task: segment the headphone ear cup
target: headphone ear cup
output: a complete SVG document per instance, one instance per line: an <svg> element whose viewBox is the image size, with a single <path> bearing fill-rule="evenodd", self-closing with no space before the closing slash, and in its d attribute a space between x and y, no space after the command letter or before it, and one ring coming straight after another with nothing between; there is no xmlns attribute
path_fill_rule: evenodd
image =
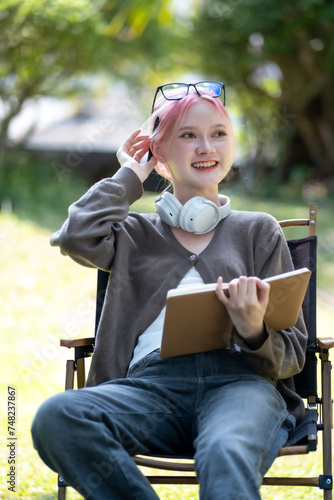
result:
<svg viewBox="0 0 334 500"><path fill-rule="evenodd" d="M173 194L166 192L158 197L155 203L157 213L165 223L172 227L180 227L185 230L197 234L204 234L216 227L219 221L227 217L230 212L230 201L228 197L219 195L221 206L219 207L211 201L199 196L192 198L186 202L184 207Z"/></svg>
<svg viewBox="0 0 334 500"><path fill-rule="evenodd" d="M212 202L202 197L197 196L187 201L180 211L179 220L180 227L187 231L192 232L195 234L203 234L211 230L219 216L219 211L217 206Z"/></svg>
<svg viewBox="0 0 334 500"><path fill-rule="evenodd" d="M165 223L172 227L179 227L179 214L182 209L182 205L176 197L169 192L165 192L163 195L159 196L155 202L156 208L156 212Z"/></svg>

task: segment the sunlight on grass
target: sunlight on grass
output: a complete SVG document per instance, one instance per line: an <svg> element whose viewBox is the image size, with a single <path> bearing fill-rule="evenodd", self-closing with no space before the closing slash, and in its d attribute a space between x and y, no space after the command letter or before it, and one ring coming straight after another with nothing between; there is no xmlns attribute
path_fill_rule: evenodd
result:
<svg viewBox="0 0 334 500"><path fill-rule="evenodd" d="M0 498L55 498L56 490L56 477L40 460L32 447L30 432L31 422L38 406L48 397L63 390L65 361L69 353L59 347L59 338L90 336L92 331L94 318L94 302L95 272L75 265L49 246L49 233L26 222L22 222L13 216L1 216L1 245L6 257L6 265L1 267L1 281L3 290L6 290L4 307L5 315L2 331L2 354L4 362L1 372L1 394L6 394L8 384L17 389L18 486L16 495L6 493L5 482L0 485ZM7 471L7 457L2 448L1 459L1 470ZM6 430L5 417L4 413L1 417L1 429Z"/></svg>
<svg viewBox="0 0 334 500"><path fill-rule="evenodd" d="M56 498L56 475L43 464L33 448L30 435L31 422L38 407L45 399L63 390L65 362L72 352L59 348L59 339L91 336L93 331L95 302L95 271L74 264L71 260L60 255L59 250L49 247L49 231L41 228L30 222L24 222L14 215L0 215L2 262L0 273L2 288L2 360L2 368L0 376L1 392L3 399L9 384L17 389L17 427L18 446L17 450L18 478L16 493L7 492L6 477L8 471L6 443L7 437L6 415L4 405L1 411L1 427L2 445L0 453L0 467L2 472L0 488L0 499L25 499L50 500ZM308 475L318 475L320 458L318 451L306 457L277 459L271 472L281 475L292 475L302 471ZM265 500L289 498L289 500L322 498L317 489L262 487L262 495ZM334 320L333 303L326 291L321 290L319 297L319 329L325 337L331 334L330 328ZM191 500L198 498L198 486L156 486L161 499L170 500L174 499ZM152 212L154 195L141 200L140 210ZM334 276L332 259L324 257L326 273ZM328 222L327 241L327 251L331 252L332 225ZM279 218L286 218L284 211L278 204L272 213ZM67 499L72 500L82 498L70 488ZM235 208L242 208L245 201L238 197L233 201ZM303 207L295 207L298 216L305 216ZM255 209L267 209L258 205Z"/></svg>

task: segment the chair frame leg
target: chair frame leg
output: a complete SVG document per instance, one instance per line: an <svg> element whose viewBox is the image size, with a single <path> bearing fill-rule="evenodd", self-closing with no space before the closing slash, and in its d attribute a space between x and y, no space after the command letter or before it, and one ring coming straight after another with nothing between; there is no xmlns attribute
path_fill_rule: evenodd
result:
<svg viewBox="0 0 334 500"><path fill-rule="evenodd" d="M65 383L65 390L73 389L74 385L74 375L76 370L75 361L73 360L67 360L66 364ZM59 484L63 481L61 477L58 476L58 500L66 500L66 486L63 486Z"/></svg>
<svg viewBox="0 0 334 500"><path fill-rule="evenodd" d="M64 486L59 486L58 489L58 500L66 500L66 487Z"/></svg>
<svg viewBox="0 0 334 500"><path fill-rule="evenodd" d="M67 360L66 364L65 383L65 390L73 389L74 385L75 361L74 363L74 360Z"/></svg>
<svg viewBox="0 0 334 500"><path fill-rule="evenodd" d="M321 354L321 366L322 388L322 400L323 422L324 423L323 434L323 476L326 487L330 486L330 489L324 489L324 494L323 496L324 500L332 500L333 485L332 466L332 410L331 387L331 372L332 366L329 357L329 350L323 350Z"/></svg>
<svg viewBox="0 0 334 500"><path fill-rule="evenodd" d="M75 353L76 360L67 360L66 364L65 383L65 390L69 390L74 388L75 371L77 373L77 383L78 389L83 388L85 384L85 361L83 357L77 356L77 351L80 349L76 349ZM58 500L66 500L66 487L64 484L63 479L58 476Z"/></svg>

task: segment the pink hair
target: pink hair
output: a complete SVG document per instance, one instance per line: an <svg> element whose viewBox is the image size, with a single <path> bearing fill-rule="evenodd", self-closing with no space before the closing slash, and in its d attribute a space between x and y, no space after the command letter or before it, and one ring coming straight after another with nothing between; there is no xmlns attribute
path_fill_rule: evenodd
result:
<svg viewBox="0 0 334 500"><path fill-rule="evenodd" d="M210 95L203 95L199 96L195 91L190 91L187 96L179 100L173 100L169 101L162 97L156 102L151 118L151 131L150 144L152 145L166 141L171 135L174 129L182 119L185 114L191 105L198 102L202 99L204 99L216 107L217 110L223 115L230 134L232 138L232 146L234 150L234 134L231 120L222 102L219 98L215 98ZM155 131L153 129L157 117L159 117L159 123Z"/></svg>

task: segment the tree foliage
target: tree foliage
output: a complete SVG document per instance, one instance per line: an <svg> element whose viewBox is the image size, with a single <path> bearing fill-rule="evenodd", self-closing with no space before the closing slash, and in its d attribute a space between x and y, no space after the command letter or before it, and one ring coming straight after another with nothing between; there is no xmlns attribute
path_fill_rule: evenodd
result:
<svg viewBox="0 0 334 500"><path fill-rule="evenodd" d="M70 0L0 0L0 99L2 119L0 125L0 144L4 152L8 142L8 128L13 118L19 114L27 100L41 96L68 95L83 91L85 79L79 77L105 72L111 80L122 76L130 78L133 74L134 64L127 65L125 59L147 58L148 39L142 36L150 23L157 27L171 21L166 0L160 0L153 2L146 0Z"/></svg>
<svg viewBox="0 0 334 500"><path fill-rule="evenodd" d="M303 164L313 168L312 176L324 178L334 175L334 31L334 3L330 0L269 0L265 2L261 0L203 0L199 13L194 18L192 43L198 64L202 70L226 82L235 92L246 121L245 134L249 136L256 147L257 160L264 162L273 161L273 153L280 152L282 176L287 178L292 165Z"/></svg>
<svg viewBox="0 0 334 500"><path fill-rule="evenodd" d="M5 146L9 124L14 116L20 112L27 99L45 95L54 95L58 93L69 93L75 86L72 76L83 74L87 69L94 70L102 63L106 51L105 46L102 51L96 50L104 26L102 17L100 13L89 0L73 0L69 3L65 0L27 0L23 2L15 0L0 2L1 9L0 28L0 52L3 56L0 65L0 97L2 102L4 115L1 124L0 134L2 146Z"/></svg>
<svg viewBox="0 0 334 500"><path fill-rule="evenodd" d="M139 104L154 87L188 72L199 73L225 82L227 89L227 106L236 103L241 113L245 156L258 166L276 165L282 178L288 178L294 165L306 165L310 176L325 179L334 177L334 5L332 0L230 0L188 0L181 16L176 13L173 0L35 0L0 0L0 100L2 116L0 127L1 146L5 150L9 125L28 99L45 95L64 95L82 90L82 76L105 72L110 80L124 79L133 87Z"/></svg>

